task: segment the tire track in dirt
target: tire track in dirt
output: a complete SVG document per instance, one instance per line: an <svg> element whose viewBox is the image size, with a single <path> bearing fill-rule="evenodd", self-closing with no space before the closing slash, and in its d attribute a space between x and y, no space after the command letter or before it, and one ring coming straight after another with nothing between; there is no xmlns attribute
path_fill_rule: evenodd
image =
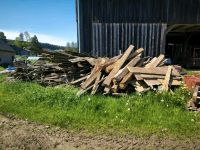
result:
<svg viewBox="0 0 200 150"><path fill-rule="evenodd" d="M185 149L185 150L192 149L200 149L200 140L196 139L197 140L184 139L186 140L177 140L168 138L164 139L160 139L154 136L143 138L132 137L128 136L127 137L105 136L99 136L90 135L82 133L72 133L58 127L52 127L38 124L31 122L18 119L14 118L8 118L0 115L0 150L19 150L23 149L38 150L38 149L45 150L57 149L58 150L111 150L109 149L116 150L149 149L162 149L171 150L178 149L176 150Z"/></svg>

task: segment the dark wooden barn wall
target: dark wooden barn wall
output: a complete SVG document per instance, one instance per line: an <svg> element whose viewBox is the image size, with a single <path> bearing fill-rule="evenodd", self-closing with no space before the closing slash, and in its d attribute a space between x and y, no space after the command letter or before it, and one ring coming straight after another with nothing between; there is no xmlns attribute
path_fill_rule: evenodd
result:
<svg viewBox="0 0 200 150"><path fill-rule="evenodd" d="M155 24L157 23L149 24L145 23L141 24L133 23L121 23L123 24L117 23L93 23L92 28L92 34L93 40L92 45L93 45L92 49L91 54L95 56L105 56L109 57L114 56L120 54L120 49L123 53L127 48L131 44L135 45L135 48L139 48L142 47L146 50L144 54L150 56L156 56L162 53L164 53L165 40L164 36L167 25L165 24Z"/></svg>
<svg viewBox="0 0 200 150"><path fill-rule="evenodd" d="M80 45L80 52L90 54L93 48L93 44L94 36L92 36L93 28L92 24L95 23L154 23L179 24L200 24L200 0L79 0L79 19L80 25L79 27L80 31L79 35ZM144 37L139 37L142 38Z"/></svg>

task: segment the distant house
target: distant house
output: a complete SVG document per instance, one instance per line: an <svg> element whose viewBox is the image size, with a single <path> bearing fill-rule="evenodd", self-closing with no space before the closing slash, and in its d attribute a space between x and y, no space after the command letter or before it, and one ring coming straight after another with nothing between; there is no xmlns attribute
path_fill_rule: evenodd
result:
<svg viewBox="0 0 200 150"><path fill-rule="evenodd" d="M5 41L0 40L0 65L7 65L12 64L14 59L15 53L15 52L9 45L4 42Z"/></svg>
<svg viewBox="0 0 200 150"><path fill-rule="evenodd" d="M25 49L17 47L14 45L10 46L15 50L16 54L16 55L25 56L29 56L31 52L30 51L30 50Z"/></svg>

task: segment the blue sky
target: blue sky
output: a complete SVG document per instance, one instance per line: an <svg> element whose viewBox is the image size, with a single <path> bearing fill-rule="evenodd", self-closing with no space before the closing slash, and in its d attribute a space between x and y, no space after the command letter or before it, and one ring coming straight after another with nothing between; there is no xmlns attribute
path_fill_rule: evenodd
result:
<svg viewBox="0 0 200 150"><path fill-rule="evenodd" d="M21 32L28 31L32 36L35 34L37 35L40 42L46 42L54 44L62 45L66 45L66 42L75 41L77 40L76 22L75 5L75 0L0 0L0 11L1 9L0 18L0 31L3 31L9 39L13 39Z"/></svg>

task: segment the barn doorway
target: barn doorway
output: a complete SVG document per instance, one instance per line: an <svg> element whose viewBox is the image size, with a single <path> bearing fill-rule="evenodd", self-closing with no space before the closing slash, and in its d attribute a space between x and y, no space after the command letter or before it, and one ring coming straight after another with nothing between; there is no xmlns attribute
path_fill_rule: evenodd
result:
<svg viewBox="0 0 200 150"><path fill-rule="evenodd" d="M171 58L171 59L174 64L178 64L184 66L182 67L191 68L200 68L200 25L196 25L187 24L183 25L168 25L166 37L166 49L165 51L166 57Z"/></svg>

